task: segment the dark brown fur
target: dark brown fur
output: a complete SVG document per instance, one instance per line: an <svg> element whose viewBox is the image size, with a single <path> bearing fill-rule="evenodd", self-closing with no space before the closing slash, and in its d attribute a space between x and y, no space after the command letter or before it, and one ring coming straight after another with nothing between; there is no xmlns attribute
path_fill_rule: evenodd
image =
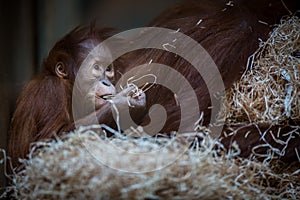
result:
<svg viewBox="0 0 300 200"><path fill-rule="evenodd" d="M280 0L246 1L233 1L234 6L224 6L228 1L217 0L215 1L206 0L202 1L190 0L177 5L158 16L149 26L164 27L182 32L200 43L214 60L220 72L224 82L225 88L229 88L234 81L238 80L245 69L247 59L258 47L259 39L266 40L273 24L278 23L280 18L289 13ZM209 125L211 110L208 109L211 104L206 85L198 72L190 64L180 57L168 52L155 49L144 50L127 55L134 58L130 66L133 67L143 63L147 63L151 58L153 63L161 63L172 67L184 75L189 81L197 95L200 111L204 111L205 116L204 125ZM155 104L160 104L165 106L168 115L166 124L161 131L167 133L178 129L181 116L180 110L175 101L172 93L162 86L156 86L147 92L147 106L148 108ZM252 148L257 145L264 143L257 128L250 126L239 131L236 135L226 138L224 134L220 136L226 148L230 148L235 140L240 145L242 152L241 157L250 157ZM295 137L291 142L281 159L287 162L298 160L296 153L293 149L300 144L299 137L295 132ZM284 1L286 5L294 13L296 9L296 1ZM278 148L282 148L284 146L276 144L269 134L267 134L266 141ZM271 129L275 131L282 127L284 132L290 131L289 126L276 126ZM258 125L262 130L266 130L269 125ZM245 138L247 131L253 132L249 138ZM190 121L190 125L194 122L188 117L184 121ZM148 118L144 117L144 123L148 124ZM201 18L203 20L199 26L196 25ZM259 21L266 22L270 26L260 23ZM228 126L223 129L228 132ZM239 127L231 127L234 129L239 129Z"/></svg>
<svg viewBox="0 0 300 200"><path fill-rule="evenodd" d="M282 15L287 14L287 12L279 0L272 1L272 8L269 7L269 1L234 1L234 6L225 6L227 1L217 0L213 1L207 0L195 1L186 1L164 12L153 21L149 26L167 27L176 31L180 27L180 31L196 40L204 47L214 60L220 71L226 88L230 87L232 83L240 77L248 58L258 47L258 39L266 39L271 27L257 22L261 20L273 25ZM78 68L90 49L82 45L101 41L107 37L109 31L105 29L77 29L59 41L51 51L44 63L42 72L25 87L17 102L16 110L11 123L10 135L9 154L12 158L15 165L19 157L24 158L29 150L30 143L52 137L57 133L74 128L74 121L71 108L71 103L72 88ZM173 54L155 50L142 50L125 55L124 57L129 62L129 66L125 65L120 71L124 72L139 64L148 63L151 58L155 62L171 66L185 76L196 92L199 104L199 109L205 113L205 124L209 124L210 112L208 108L211 104L207 88L200 74L186 61ZM167 121L161 132L169 132L178 128L180 117L180 110L171 92L161 86L157 85L147 92L147 108L157 103L165 106L168 116ZM64 79L55 76L54 67L58 61L64 62L69 76ZM99 121L106 119L109 124L113 118L105 114L109 107L105 106L96 113ZM81 124L94 123L89 116L82 119ZM147 116L139 117L142 124L147 124L148 120ZM200 26L196 26L199 19L203 20ZM225 7L227 11L222 11ZM193 124L194 120L189 122Z"/></svg>
<svg viewBox="0 0 300 200"><path fill-rule="evenodd" d="M216 64L219 70L226 88L230 87L234 81L238 80L245 68L247 59L258 47L259 39L265 40L271 28L259 22L261 20L273 25L281 16L288 13L279 1L273 1L272 12L276 13L269 16L265 16L265 11L269 13L268 1L255 1L256 8L260 11L253 10L253 6L244 5L244 2L234 1L234 6L226 6L227 1L219 0L213 1L205 0L201 1L193 0L189 0L175 6L167 10L157 17L149 26L163 27L179 31L189 36L201 44L210 55ZM211 105L208 90L200 74L186 61L180 57L168 52L155 49L143 50L129 54L127 59L131 61L129 69L140 64L147 63L150 59L154 63L161 63L171 67L182 73L192 86L197 94L199 105L199 110L204 111L206 124L209 123L211 110L207 108ZM160 86L156 86L147 92L147 102L148 108L152 105L157 103L163 105L167 108L168 118L165 127L160 131L165 132L169 132L178 128L181 117L179 107L175 105L173 94L164 89ZM201 25L197 25L197 22L202 19ZM193 120L186 118L185 121ZM217 80L211 80L212 82Z"/></svg>
<svg viewBox="0 0 300 200"><path fill-rule="evenodd" d="M296 161L300 161L297 154L300 150L300 139L299 135L300 131L299 127L294 127L291 125L280 125L260 124L255 125L251 124L252 125L234 126L229 127L227 126L224 127L223 133L220 137L222 144L228 149L232 148L234 143L238 145L241 152L238 156L246 158L252 155L254 157L259 160L269 159L268 154L273 156L274 159L278 158L286 163L290 163ZM280 143L280 141L288 142L286 143ZM280 132L279 136L277 133Z"/></svg>

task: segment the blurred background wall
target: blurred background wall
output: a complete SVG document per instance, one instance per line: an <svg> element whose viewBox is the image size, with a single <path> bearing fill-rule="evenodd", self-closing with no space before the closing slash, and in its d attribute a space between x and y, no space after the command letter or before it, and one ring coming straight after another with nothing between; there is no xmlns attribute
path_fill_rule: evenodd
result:
<svg viewBox="0 0 300 200"><path fill-rule="evenodd" d="M15 0L13 1L1 1L0 4L0 91L0 148L6 149L8 137L8 129L10 121L14 108L16 99L24 85L33 75L39 71L43 59L56 41L69 31L80 24L87 23L92 19L99 19L100 24L104 26L112 27L123 30L144 26L164 9L169 6L179 1L177 0L79 0ZM4 168L3 164L0 164L0 194L5 185Z"/></svg>

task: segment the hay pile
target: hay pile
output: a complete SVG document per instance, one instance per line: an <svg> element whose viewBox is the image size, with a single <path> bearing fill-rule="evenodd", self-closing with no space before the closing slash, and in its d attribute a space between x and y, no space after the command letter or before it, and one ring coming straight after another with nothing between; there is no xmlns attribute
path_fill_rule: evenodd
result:
<svg viewBox="0 0 300 200"><path fill-rule="evenodd" d="M47 143L37 143L34 150L30 155L30 159L24 161L25 168L12 176L13 185L7 188L7 192L11 192L12 196L19 199L164 199L300 199L300 170L298 164L287 167L280 163L260 162L253 160L238 158L240 152L237 146L226 153L223 146L216 140L209 137L206 129L190 134L184 134L171 138L153 138L145 137L135 138L131 136L117 136L110 138L103 137L89 128L82 127L73 133L70 133L63 138ZM240 82L236 83L227 94L227 116L226 123L230 125L242 123L247 124L252 122L285 123L288 119L299 120L300 114L300 92L299 88L300 74L300 59L292 56L293 51L300 50L300 23L298 17L292 17L281 22L274 30L267 42L261 42L260 48L249 60L248 69L243 76ZM191 144L195 148L188 148ZM144 133L138 131L141 136Z"/></svg>
<svg viewBox="0 0 300 200"><path fill-rule="evenodd" d="M266 164L248 160L235 158L239 152L238 148L225 154L221 144L200 132L197 133L198 137L192 144L196 147L201 140L201 148L190 149L183 145L187 138L187 135L175 137L171 139L161 138L145 138L134 139L129 137L123 138L106 138L101 137L93 131L82 127L61 140L37 144L38 149L30 160L26 161L26 168L13 177L14 186L10 188L13 192L13 196L18 199L154 199L259 199L282 198L300 198L300 185L296 184L300 170L292 169L290 173L282 172ZM105 159L109 159L109 163L103 164ZM126 172L129 168L131 173Z"/></svg>
<svg viewBox="0 0 300 200"><path fill-rule="evenodd" d="M248 63L247 70L243 75L240 81L235 83L231 89L226 94L226 124L233 124L257 122L273 124L281 124L285 123L289 120L300 121L300 59L294 56L294 52L300 52L300 21L298 17L294 16L290 18L282 19L280 24L274 28L268 40L264 42L260 42L260 48L249 58Z"/></svg>

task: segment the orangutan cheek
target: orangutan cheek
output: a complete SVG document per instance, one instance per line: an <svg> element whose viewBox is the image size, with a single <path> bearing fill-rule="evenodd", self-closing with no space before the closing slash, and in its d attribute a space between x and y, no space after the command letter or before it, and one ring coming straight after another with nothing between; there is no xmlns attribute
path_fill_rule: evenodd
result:
<svg viewBox="0 0 300 200"><path fill-rule="evenodd" d="M107 104L107 101L101 98L95 98L95 108L96 110L101 108L106 102Z"/></svg>

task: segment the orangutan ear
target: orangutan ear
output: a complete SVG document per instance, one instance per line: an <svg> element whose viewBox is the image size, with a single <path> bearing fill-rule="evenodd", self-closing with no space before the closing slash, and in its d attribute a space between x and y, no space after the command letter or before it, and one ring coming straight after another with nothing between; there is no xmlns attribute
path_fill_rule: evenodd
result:
<svg viewBox="0 0 300 200"><path fill-rule="evenodd" d="M57 76L60 78L67 78L68 74L67 73L66 68L63 62L58 62L55 67L55 71Z"/></svg>

